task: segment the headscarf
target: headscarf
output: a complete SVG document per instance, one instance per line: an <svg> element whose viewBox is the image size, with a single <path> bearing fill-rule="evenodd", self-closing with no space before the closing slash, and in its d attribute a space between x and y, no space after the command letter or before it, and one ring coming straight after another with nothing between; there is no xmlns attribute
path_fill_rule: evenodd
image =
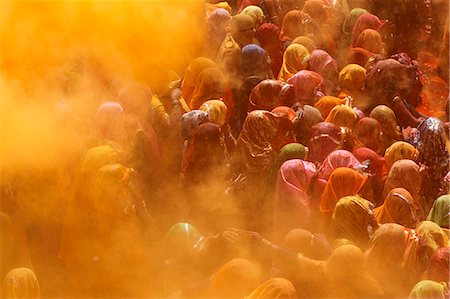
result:
<svg viewBox="0 0 450 299"><path fill-rule="evenodd" d="M339 199L345 196L352 196L357 194L361 189L367 180L368 179L356 171L350 168L344 167L340 167L333 170L328 180L324 191L321 197L320 206L320 211L326 213L332 213Z"/></svg>
<svg viewBox="0 0 450 299"><path fill-rule="evenodd" d="M292 44L298 44L303 46L308 49L308 50L310 53L317 49L316 45L315 47L314 41L310 38L306 36L297 36L292 42Z"/></svg>
<svg viewBox="0 0 450 299"><path fill-rule="evenodd" d="M378 105L370 113L369 117L376 119L380 123L381 127L383 133L381 137L381 144L382 148L381 153L384 153L387 148L396 141L401 138L399 130L397 125L396 118L395 114L392 109L387 106L383 105Z"/></svg>
<svg viewBox="0 0 450 299"><path fill-rule="evenodd" d="M222 126L226 123L227 117L227 107L224 102L223 102L219 100L209 100L204 103L200 106L199 110L207 112L208 115L212 123L216 124L221 127Z"/></svg>
<svg viewBox="0 0 450 299"><path fill-rule="evenodd" d="M274 114L278 116L280 120L279 125L279 132L277 137L273 144L276 151L278 151L286 144L294 142L293 127L293 121L296 116L295 112L292 108L285 106L279 106L270 111Z"/></svg>
<svg viewBox="0 0 450 299"><path fill-rule="evenodd" d="M381 36L376 30L370 29L366 29L360 34L355 45L355 47L360 48L362 48L374 54L383 54L384 52L383 42L382 41Z"/></svg>
<svg viewBox="0 0 450 299"><path fill-rule="evenodd" d="M215 67L216 63L210 59L205 57L198 57L191 62L187 68L185 72L182 84L182 94L183 98L189 106L194 90L198 83L200 73L205 69Z"/></svg>
<svg viewBox="0 0 450 299"><path fill-rule="evenodd" d="M379 296L383 294L383 292L380 288L377 281L367 272L365 259L362 250L353 245L343 245L334 250L334 251L326 263L325 272L330 280L332 287L336 288L336 294L334 294L336 298L370 298ZM365 210L365 203L362 203L361 207ZM359 206L357 209L361 209Z"/></svg>
<svg viewBox="0 0 450 299"><path fill-rule="evenodd" d="M284 104L283 102L284 98L283 95L290 86L285 83L276 80L268 79L269 80L264 80L254 87L250 95L249 100L249 106L248 111L250 112L254 110L266 110L271 111L276 107Z"/></svg>
<svg viewBox="0 0 450 299"><path fill-rule="evenodd" d="M418 150L416 149L410 144L406 142L402 141L398 141L394 143L390 146L390 147L386 149L384 157L387 165L390 169L394 163L399 160L404 159L412 160L416 160L419 154Z"/></svg>
<svg viewBox="0 0 450 299"><path fill-rule="evenodd" d="M289 231L296 228L305 228L310 226L311 209L312 203L308 192L312 179L316 174L316 168L313 163L304 161L299 159L294 159L284 162L279 171L275 191L274 216L273 224L274 238L275 242L281 242Z"/></svg>
<svg viewBox="0 0 450 299"><path fill-rule="evenodd" d="M340 105L345 104L345 100L332 96L325 96L321 98L320 99L314 106L316 108L321 112L323 118L326 119L329 114L334 107Z"/></svg>
<svg viewBox="0 0 450 299"><path fill-rule="evenodd" d="M441 283L429 280L422 280L415 285L411 291L409 295L409 299L443 299L448 298L448 287L445 283Z"/></svg>
<svg viewBox="0 0 450 299"><path fill-rule="evenodd" d="M219 69L215 68L207 68L200 73L197 80L197 85L196 85L189 105L192 110L197 109L205 102L209 100L222 98L224 90L224 79L223 75Z"/></svg>
<svg viewBox="0 0 450 299"><path fill-rule="evenodd" d="M431 195L433 199L448 192L448 184L444 183L444 178L448 173L450 165L449 150L448 143L449 143L447 135L445 131L444 124L438 119L430 117L420 123L418 127L418 133L415 138L414 143L419 153L418 162L428 167L427 174L428 178L431 182L432 186Z"/></svg>
<svg viewBox="0 0 450 299"><path fill-rule="evenodd" d="M440 227L445 228L450 228L450 195L449 194L441 196L433 202L433 205L428 215L427 220L431 221L439 225Z"/></svg>
<svg viewBox="0 0 450 299"><path fill-rule="evenodd" d="M377 153L370 149L365 147L361 147L356 149L353 151L354 156L362 163L368 160L370 161L369 167L368 169L370 173L374 175L379 179L384 175L384 171L385 159L377 154Z"/></svg>
<svg viewBox="0 0 450 299"><path fill-rule="evenodd" d="M340 106L335 106L330 112L325 121L329 122L341 127L345 127L351 129L355 126L357 120L357 116L354 110L350 107L346 105L338 105Z"/></svg>
<svg viewBox="0 0 450 299"><path fill-rule="evenodd" d="M94 136L100 138L116 142L121 143L125 137L125 118L124 111L122 107L119 103L115 102L105 102L100 105L94 118L93 123L92 131Z"/></svg>
<svg viewBox="0 0 450 299"><path fill-rule="evenodd" d="M371 208L371 203L360 196L344 196L346 197L341 197L337 203L333 213L331 227L335 240L344 239L349 241L361 248L365 249L368 245L370 237L369 236L368 227L372 213Z"/></svg>
<svg viewBox="0 0 450 299"><path fill-rule="evenodd" d="M260 284L262 276L261 271L255 264L245 259L237 258L228 262L218 269L216 273L214 274L210 283L205 293L205 298L242 298L250 293Z"/></svg>
<svg viewBox="0 0 450 299"><path fill-rule="evenodd" d="M255 25L259 25L260 24L264 21L265 17L263 10L258 6L254 5L250 5L246 7L239 13L241 14L245 14L250 16L253 20Z"/></svg>
<svg viewBox="0 0 450 299"><path fill-rule="evenodd" d="M245 46L241 49L240 66L240 74L243 80L251 76L255 76L261 79L268 79L272 77L270 66L270 59L267 54L265 50L260 46L255 44L250 44Z"/></svg>
<svg viewBox="0 0 450 299"><path fill-rule="evenodd" d="M194 134L197 128L203 123L209 122L210 120L208 113L204 111L198 110L193 110L184 114L183 115L180 120L180 124L181 134L184 140L187 140L191 138Z"/></svg>
<svg viewBox="0 0 450 299"><path fill-rule="evenodd" d="M245 299L297 299L298 297L296 290L293 284L289 280L282 278L271 278L256 288L249 296L245 297Z"/></svg>
<svg viewBox="0 0 450 299"><path fill-rule="evenodd" d="M311 52L311 57L309 61L309 70L313 71L321 75L325 79L330 80L333 85L336 80L338 75L338 68L336 60L325 51L318 49Z"/></svg>
<svg viewBox="0 0 450 299"><path fill-rule="evenodd" d="M450 246L437 249L433 254L430 259L425 273L425 278L440 282L449 282L450 278L449 266L450 264Z"/></svg>
<svg viewBox="0 0 450 299"><path fill-rule="evenodd" d="M395 162L392 166L387 177L384 188L383 193L383 197L386 197L388 193L392 190L396 188L404 188L412 195L413 199L413 203L417 212L422 210L420 203L421 201L419 195L420 190L421 186L422 178L419 172L419 166L415 162L410 160L403 159ZM418 215L419 219L422 217L421 212L419 212Z"/></svg>
<svg viewBox="0 0 450 299"><path fill-rule="evenodd" d="M283 56L283 52L284 50L282 42L279 40L280 28L276 25L272 23L264 23L257 29L256 36L259 41L261 46L265 49L269 56L271 61L272 73L275 77L279 72L282 64Z"/></svg>
<svg viewBox="0 0 450 299"><path fill-rule="evenodd" d="M226 9L222 8L216 8L210 15L207 22L206 34L205 41L205 48L207 49L209 57L214 58L217 54L219 48L226 35L226 29L232 17L230 13ZM216 66L215 64L207 66L210 67ZM188 102L189 99L184 98L184 93L183 98ZM195 83L191 86L194 87ZM186 78L186 72L185 75Z"/></svg>
<svg viewBox="0 0 450 299"><path fill-rule="evenodd" d="M380 144L379 142L381 134L381 127L378 121L372 118L368 117L363 117L365 118L360 119L354 128L353 132L355 139L355 148L362 147L367 147L371 149L376 152L380 152Z"/></svg>
<svg viewBox="0 0 450 299"><path fill-rule="evenodd" d="M369 247L365 254L369 272L374 276L381 285L387 297L402 298L411 290L411 282L415 282L417 278L413 269L407 267L411 259L417 262L417 246L420 241L416 238L409 238L408 230L398 224L390 223L386 224L382 224L375 232L371 239Z"/></svg>
<svg viewBox="0 0 450 299"><path fill-rule="evenodd" d="M305 26L303 23L303 18L307 15L301 11L297 10L291 10L284 16L283 23L281 29L280 36L280 40L283 42L294 39L299 36L305 35Z"/></svg>
<svg viewBox="0 0 450 299"><path fill-rule="evenodd" d="M368 11L362 8L353 8L347 15L343 23L342 30L345 34L350 34L352 31L356 22L359 17L360 16L365 13L368 13Z"/></svg>
<svg viewBox="0 0 450 299"><path fill-rule="evenodd" d="M380 20L377 16L374 15L369 13L364 13L366 14L361 14L358 18L353 28L352 33L352 47L355 47L357 41L360 35L364 30L369 29L379 30L380 28L385 22Z"/></svg>
<svg viewBox="0 0 450 299"><path fill-rule="evenodd" d="M292 44L288 46L283 55L283 60L282 65L280 71L278 75L278 80L285 82L293 76L300 70L306 70L308 67L308 62L311 57L310 53L304 46L297 44Z"/></svg>
<svg viewBox="0 0 450 299"><path fill-rule="evenodd" d="M308 154L308 148L299 143L289 143L281 148L276 161L274 169L274 170L277 174L282 164L287 161L293 159L302 159L302 160L306 159L306 158Z"/></svg>
<svg viewBox="0 0 450 299"><path fill-rule="evenodd" d="M272 143L275 139L278 133L279 119L277 116L270 112L261 110L256 110L249 113L246 118L237 142L237 149L240 150L243 160L243 164L249 172L256 174L268 174L271 170L274 164L276 157Z"/></svg>
<svg viewBox="0 0 450 299"><path fill-rule="evenodd" d="M429 221L423 221L417 226L416 231L423 241L423 245L425 248L425 252L429 258L437 249L449 246L448 236L440 226L433 222Z"/></svg>
<svg viewBox="0 0 450 299"><path fill-rule="evenodd" d="M308 143L309 153L308 160L314 162L322 163L325 158L340 145L341 141L341 129L337 126L331 123L325 122L321 122L311 128L310 133L311 137Z"/></svg>
<svg viewBox="0 0 450 299"><path fill-rule="evenodd" d="M299 71L286 82L293 85L294 92L296 101L304 104L314 105L317 99L323 96L321 92L321 88L323 83L323 78L317 73L312 71L304 70Z"/></svg>
<svg viewBox="0 0 450 299"><path fill-rule="evenodd" d="M381 224L386 223L397 223L410 228L415 228L418 221L413 204L414 200L409 192L403 188L395 188L390 191L384 200L384 203L379 207L374 209L374 214L377 220L377 222Z"/></svg>
<svg viewBox="0 0 450 299"><path fill-rule="evenodd" d="M307 144L311 137L311 131L313 126L323 121L323 119L318 109L308 105L304 105L303 107L298 108L296 112L296 116L293 121L294 129L294 133L296 137L296 141L303 144Z"/></svg>
<svg viewBox="0 0 450 299"><path fill-rule="evenodd" d="M361 164L355 157L353 154L346 150L336 150L331 152L323 162L319 174L319 179L323 181L325 185L331 174L336 168L345 167L353 169L357 169Z"/></svg>
<svg viewBox="0 0 450 299"><path fill-rule="evenodd" d="M34 273L31 269L25 268L15 268L10 271L6 276L3 281L2 298L9 299L40 299L40 288L39 283Z"/></svg>
<svg viewBox="0 0 450 299"><path fill-rule="evenodd" d="M339 80L338 78L340 88L341 88L343 93L348 94L354 91L361 91L364 87L365 80L366 76L366 70L362 66L355 64L347 64L339 73Z"/></svg>

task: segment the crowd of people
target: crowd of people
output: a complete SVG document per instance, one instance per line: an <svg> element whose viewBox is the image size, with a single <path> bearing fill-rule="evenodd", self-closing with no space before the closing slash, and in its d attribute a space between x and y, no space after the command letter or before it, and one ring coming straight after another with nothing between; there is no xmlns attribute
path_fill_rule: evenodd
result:
<svg viewBox="0 0 450 299"><path fill-rule="evenodd" d="M450 209L448 46L448 1L314 0L244 0L219 2L210 0L205 3L205 38L199 54L181 73L162 69L158 87L135 81L131 86L103 80L106 93L87 130L80 129L75 117L63 117L60 125L69 127L81 140L76 159L62 157L57 169L3 173L0 222L2 298L275 298L445 298L449 297ZM75 65L65 83L68 98L75 93L89 61ZM48 198L28 195L45 189ZM61 104L57 109L65 112L68 108Z"/></svg>

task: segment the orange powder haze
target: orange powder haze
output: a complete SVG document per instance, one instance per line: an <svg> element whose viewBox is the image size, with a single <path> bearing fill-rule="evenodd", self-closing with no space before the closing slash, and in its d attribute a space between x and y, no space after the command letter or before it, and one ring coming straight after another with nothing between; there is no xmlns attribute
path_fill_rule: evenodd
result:
<svg viewBox="0 0 450 299"><path fill-rule="evenodd" d="M0 68L1 134L2 138L1 157L2 166L57 162L62 152L70 151L70 142L76 142L74 132L67 131L61 124L74 118L77 132L87 129L93 113L102 101L114 100L121 88L133 82L143 82L156 91L166 69L171 69L182 75L182 71L191 60L197 56L202 43L203 13L203 1L194 0L180 1L165 0L155 1L0 1Z"/></svg>

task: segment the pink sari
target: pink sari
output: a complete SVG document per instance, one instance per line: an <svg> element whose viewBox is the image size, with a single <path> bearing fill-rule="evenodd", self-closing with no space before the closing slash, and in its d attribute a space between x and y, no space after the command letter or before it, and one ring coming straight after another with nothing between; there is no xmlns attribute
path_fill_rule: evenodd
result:
<svg viewBox="0 0 450 299"><path fill-rule="evenodd" d="M341 167L345 167L354 169L362 164L357 159L351 152L346 150L336 150L331 152L323 162L322 167L320 171L318 176L319 180L319 183L321 183L325 186L332 172L337 168Z"/></svg>
<svg viewBox="0 0 450 299"><path fill-rule="evenodd" d="M310 184L313 178L317 173L316 167L313 163L297 159L285 161L281 167L278 174L275 192L274 215L273 225L274 239L274 243L281 243L287 233L296 228L306 228L310 225L311 207L312 203L308 191Z"/></svg>

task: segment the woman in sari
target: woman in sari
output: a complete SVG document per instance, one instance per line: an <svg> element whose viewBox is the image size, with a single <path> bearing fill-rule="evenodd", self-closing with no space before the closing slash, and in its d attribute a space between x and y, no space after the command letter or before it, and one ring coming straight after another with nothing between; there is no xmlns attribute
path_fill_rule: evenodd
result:
<svg viewBox="0 0 450 299"><path fill-rule="evenodd" d="M265 110L270 111L279 106L284 105L284 94L288 91L289 85L283 82L276 80L269 79L262 81L257 85L253 89L250 95L249 100L248 112L255 110Z"/></svg>
<svg viewBox="0 0 450 299"><path fill-rule="evenodd" d="M380 144L379 142L381 134L381 127L378 121L372 118L368 117L363 117L365 118L360 119L356 125L352 133L354 137L354 144L353 149L361 148L362 147L366 147L371 149L377 153L381 152L380 151Z"/></svg>
<svg viewBox="0 0 450 299"><path fill-rule="evenodd" d="M416 229L416 233L420 236L423 242L424 251L423 251L426 257L427 261L429 260L434 252L440 248L447 247L449 246L449 241L448 236L440 226L433 222L429 221L423 221L418 225Z"/></svg>
<svg viewBox="0 0 450 299"><path fill-rule="evenodd" d="M311 137L308 143L309 153L308 160L315 163L322 163L325 158L333 151L337 149L340 145L342 140L341 129L337 126L331 123L325 122L321 122L311 128L310 133Z"/></svg>
<svg viewBox="0 0 450 299"><path fill-rule="evenodd" d="M344 167L340 167L335 169L331 174L326 185L321 197L320 202L320 211L325 215L328 220L330 219L332 215L336 205L340 198L347 196L353 196L359 193L363 187L367 180L367 178L356 171L350 168Z"/></svg>
<svg viewBox="0 0 450 299"><path fill-rule="evenodd" d="M324 188L332 172L337 168L341 167L345 167L357 170L361 164L351 152L344 150L336 150L331 152L327 157L321 164L320 170L318 176L318 183Z"/></svg>
<svg viewBox="0 0 450 299"><path fill-rule="evenodd" d="M226 147L226 155L229 159L234 150L235 146L235 141L231 134L231 130L229 124L229 117L228 109L226 105L223 101L217 100L209 100L204 103L200 106L199 110L207 112L208 115L211 122L219 126L221 133L221 139L223 143Z"/></svg>
<svg viewBox="0 0 450 299"><path fill-rule="evenodd" d="M274 78L273 77L270 66L270 59L266 52L263 48L258 45L254 44L250 44L245 46L241 49L240 66L240 71L239 73L242 81L244 81L249 77L254 76L259 78L262 80Z"/></svg>
<svg viewBox="0 0 450 299"><path fill-rule="evenodd" d="M289 143L281 148L274 166L274 172L273 170L275 177L276 177L280 168L283 163L289 160L296 159L298 159L305 160L308 154L308 148L303 145L299 143Z"/></svg>
<svg viewBox="0 0 450 299"><path fill-rule="evenodd" d="M252 17L252 18L256 28L257 28L263 23L266 18L265 14L264 16L264 11L259 6L255 5L249 5L240 11L240 14L250 15L248 16Z"/></svg>
<svg viewBox="0 0 450 299"><path fill-rule="evenodd" d="M365 82L366 74L366 70L362 67L356 64L347 64L339 73L338 82L341 90L338 97L343 99L347 97L352 97L352 105L362 110L365 110L369 100L363 90Z"/></svg>
<svg viewBox="0 0 450 299"><path fill-rule="evenodd" d="M299 70L295 75L290 78L287 82L293 86L293 94L294 98L293 103L297 102L303 105L309 105L313 106L323 95L322 91L323 85L323 78L317 73L312 71L304 70Z"/></svg>
<svg viewBox="0 0 450 299"><path fill-rule="evenodd" d="M382 41L381 36L376 30L371 29L367 29L363 31L362 31L359 36L355 44L354 48L361 48L375 55L375 54L379 55L384 56L385 52L384 46Z"/></svg>
<svg viewBox="0 0 450 299"><path fill-rule="evenodd" d="M369 229L375 231L378 227L372 211L372 204L367 200L359 196L355 195L353 196L346 196L339 199L333 213L330 229L331 229L330 233L334 240L335 244L347 244L349 243L357 246L363 250L367 248L369 244L370 236Z"/></svg>
<svg viewBox="0 0 450 299"><path fill-rule="evenodd" d="M359 37L362 32L367 29L379 30L384 23L385 25L385 21L381 21L378 17L374 15L369 13L364 13L366 14L361 14L358 18L353 28L352 33L352 42L350 46L355 47Z"/></svg>
<svg viewBox="0 0 450 299"><path fill-rule="evenodd" d="M288 46L283 55L283 60L282 65L280 71L278 75L278 80L285 82L293 76L300 70L306 70L308 67L308 62L311 57L310 53L304 46L297 44L292 44Z"/></svg>
<svg viewBox="0 0 450 299"><path fill-rule="evenodd" d="M209 16L206 26L206 31L205 42L203 50L204 55L209 58L215 59L220 46L222 42L226 35L226 27L228 26L232 16L226 9L222 8L215 8Z"/></svg>
<svg viewBox="0 0 450 299"><path fill-rule="evenodd" d="M306 26L303 20L308 16L301 11L293 9L287 12L283 19L283 21L279 37L282 42L286 44L293 40L299 36L305 35L306 31Z"/></svg>
<svg viewBox="0 0 450 299"><path fill-rule="evenodd" d="M419 153L420 152L416 149L410 144L406 142L402 141L398 141L394 143L391 146L386 149L384 156L388 169L390 169L395 162L404 159L415 161L417 160Z"/></svg>
<svg viewBox="0 0 450 299"><path fill-rule="evenodd" d="M318 49L311 52L311 57L309 61L309 70L313 71L319 74L323 77L324 81L324 92L330 95L334 95L336 92L338 77L338 68L336 60L332 57L325 51Z"/></svg>
<svg viewBox="0 0 450 299"><path fill-rule="evenodd" d="M392 109L387 106L383 105L378 105L371 111L369 117L376 119L380 123L382 132L380 143L381 147L380 154L383 155L388 147L390 147L393 143L402 139L396 120L396 116Z"/></svg>
<svg viewBox="0 0 450 299"><path fill-rule="evenodd" d="M382 205L374 209L374 214L376 219L378 223L382 224L387 223L397 223L406 227L414 229L417 225L418 221L415 210L413 204L413 199L411 195L408 191L403 188L395 188L390 191L384 200Z"/></svg>
<svg viewBox="0 0 450 299"><path fill-rule="evenodd" d="M449 292L447 284L429 280L422 280L415 285L411 291L409 295L409 299L443 299L448 298Z"/></svg>
<svg viewBox="0 0 450 299"><path fill-rule="evenodd" d="M450 166L449 151L449 142L445 128L443 122L435 118L430 117L422 122L418 127L418 132L413 141L419 153L418 159L418 163L426 167L426 170L422 188L425 196L426 196L426 208L429 209L433 200L442 195L449 193L449 185L444 181L444 177L447 175Z"/></svg>
<svg viewBox="0 0 450 299"><path fill-rule="evenodd" d="M311 131L313 126L323 121L323 119L318 109L308 105L304 105L303 107L299 107L296 112L296 116L293 121L294 131L295 138L297 142L304 144L308 144L311 137Z"/></svg>
<svg viewBox="0 0 450 299"><path fill-rule="evenodd" d="M304 161L299 159L295 159L284 162L281 167L278 176L275 190L274 215L273 223L274 243L281 243L287 233L293 229L298 228L312 228L313 220L312 215L313 203L308 193L313 179L317 173L316 167L313 163Z"/></svg>
<svg viewBox="0 0 450 299"><path fill-rule="evenodd" d="M420 273L416 270L420 240L414 235L414 231L406 229L400 225L391 223L389 224L382 224L375 232L370 242L370 245L365 254L369 273L379 282L387 298L404 298L419 278Z"/></svg>
<svg viewBox="0 0 450 299"><path fill-rule="evenodd" d="M270 58L272 74L277 75L280 71L283 59L283 52L284 50L282 42L279 40L280 28L276 25L272 23L264 23L257 29L256 36L261 45L266 51Z"/></svg>
<svg viewBox="0 0 450 299"><path fill-rule="evenodd" d="M15 268L8 273L3 280L2 289L2 298L7 299L40 299L40 288L39 283L34 273L31 269L27 268Z"/></svg>
<svg viewBox="0 0 450 299"><path fill-rule="evenodd" d="M225 80L220 70L216 68L207 68L200 73L197 80L197 84L193 92L191 100L189 105L192 110L197 109L205 102L209 100L222 98L224 96L225 86Z"/></svg>
<svg viewBox="0 0 450 299"><path fill-rule="evenodd" d="M413 199L413 205L417 215L419 221L425 218L423 207L423 201L420 192L420 188L422 180L422 176L419 172L419 166L415 162L410 160L403 159L394 163L390 170L386 180L383 192L384 199L393 189L398 188L403 188L407 190L411 195Z"/></svg>
<svg viewBox="0 0 450 299"><path fill-rule="evenodd" d="M186 69L182 83L181 87L182 91L182 97L189 106L194 90L198 83L200 73L205 69L215 67L216 65L214 61L208 58L204 57L198 57L192 61Z"/></svg>
<svg viewBox="0 0 450 299"><path fill-rule="evenodd" d="M247 200L239 202L248 226L252 227L263 225L264 219L261 215L263 208L262 202L268 203L265 199L269 191L269 187L270 174L274 166L277 155L273 144L277 137L280 119L274 114L270 112L261 110L256 110L249 113L245 120L242 130L237 141L237 145L232 162L234 175L245 179L244 186L240 189L243 194L239 195ZM257 213L258 217L254 217Z"/></svg>
<svg viewBox="0 0 450 299"><path fill-rule="evenodd" d="M437 224L441 227L446 229L450 229L450 196L449 194L438 197L433 203L433 205L428 215L427 220L433 222Z"/></svg>
<svg viewBox="0 0 450 299"><path fill-rule="evenodd" d="M340 105L345 104L345 100L332 96L325 96L321 98L320 99L314 106L316 108L321 112L323 118L326 119L331 111L334 107Z"/></svg>

